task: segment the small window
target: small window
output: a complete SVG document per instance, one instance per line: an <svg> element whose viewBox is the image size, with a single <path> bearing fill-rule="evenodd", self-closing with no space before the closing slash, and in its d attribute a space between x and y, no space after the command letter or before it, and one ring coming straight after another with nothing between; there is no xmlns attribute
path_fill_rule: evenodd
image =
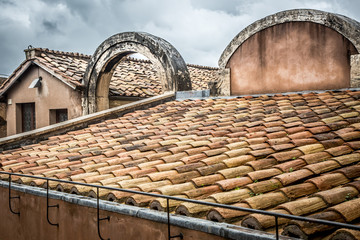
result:
<svg viewBox="0 0 360 240"><path fill-rule="evenodd" d="M51 109L50 112L50 124L61 123L59 122L67 121L68 119L68 113L67 109Z"/></svg>
<svg viewBox="0 0 360 240"><path fill-rule="evenodd" d="M60 123L61 122L66 121L68 120L68 116L67 109L56 109L56 123Z"/></svg>
<svg viewBox="0 0 360 240"><path fill-rule="evenodd" d="M22 131L24 132L34 130L36 126L35 113L35 103L24 103L22 104L21 105L22 123Z"/></svg>

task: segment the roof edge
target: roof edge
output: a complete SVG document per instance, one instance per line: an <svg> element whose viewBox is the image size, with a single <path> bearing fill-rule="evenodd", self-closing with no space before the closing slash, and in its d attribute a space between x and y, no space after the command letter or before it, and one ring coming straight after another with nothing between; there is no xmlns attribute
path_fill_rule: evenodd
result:
<svg viewBox="0 0 360 240"><path fill-rule="evenodd" d="M280 24L290 22L311 22L321 24L334 30L349 40L360 53L360 23L357 21L348 17L338 14L312 9L293 9L289 10L283 11L270 15L256 21L245 28L234 37L224 50L221 55L218 62L220 68L224 68L233 54L239 46L252 36L265 29Z"/></svg>
<svg viewBox="0 0 360 240"><path fill-rule="evenodd" d="M298 94L299 95L316 93L315 94L330 92L339 92L352 91L352 92L356 91L360 91L360 87L351 87L349 88L332 89L314 90L307 90L301 91L285 92L269 93L247 94L238 95L220 96L211 96L213 95L205 96L201 96L197 95L191 96L190 94L187 98L176 97L176 100L180 101L189 100L196 100L217 99L226 99L245 98L250 99L250 98L271 97L279 95L280 96L294 95ZM203 91L207 91L205 90L199 90L199 92Z"/></svg>
<svg viewBox="0 0 360 240"><path fill-rule="evenodd" d="M30 60L26 60L20 64L20 66L12 73L10 77L5 80L3 84L0 87L0 97L4 95L8 90L12 88L12 87L17 81L32 65L36 65L38 67L42 69L51 75L52 75L62 82L67 86L75 90L77 89L77 86L66 81L65 81L63 77L55 72L47 68L47 67L40 63L35 59L28 59Z"/></svg>
<svg viewBox="0 0 360 240"><path fill-rule="evenodd" d="M130 61L143 63L147 63L151 64L151 61L149 59L145 59L135 58L130 56L126 56L125 58L124 56L124 61ZM186 63L187 66L190 67L198 68L203 69L213 70L217 70L219 69L218 67L214 67L202 65Z"/></svg>
<svg viewBox="0 0 360 240"><path fill-rule="evenodd" d="M24 50L24 51L27 57L28 55L30 59L40 55L42 53L48 53L56 55L63 55L77 58L81 58L90 59L92 55L88 55L76 52L70 52L55 50L51 50L47 48L29 48ZM31 53L33 54L30 54Z"/></svg>
<svg viewBox="0 0 360 240"><path fill-rule="evenodd" d="M29 60L26 60L20 64L8 78L4 81L0 87L0 97L4 95L12 86L22 74L26 72L29 67L33 64L33 61Z"/></svg>
<svg viewBox="0 0 360 240"><path fill-rule="evenodd" d="M161 104L165 102L170 101L175 99L175 93L171 92L131 103L94 113L76 118L63 122L36 129L28 132L13 135L8 137L0 138L0 150L4 150L17 148L25 145L37 143L48 138L48 137L60 134L63 134L69 131L77 130L102 121L113 118L116 118L125 114L136 110L143 109Z"/></svg>
<svg viewBox="0 0 360 240"><path fill-rule="evenodd" d="M25 49L24 52L27 53L33 51L34 51L34 55L28 54L34 57L32 57L28 59L33 59L40 55L42 53L48 53L56 55L61 55L73 57L77 58L81 58L89 60L90 59L92 55L83 54L78 52L69 52L57 50L53 50L48 48L28 48L30 49ZM129 56L127 56L123 59L126 61L130 61L146 63L151 63L151 61L147 59L144 59L136 58ZM217 68L219 67L214 67L196 64L194 64L186 63L187 66L204 69L215 70L219 69Z"/></svg>
<svg viewBox="0 0 360 240"><path fill-rule="evenodd" d="M220 223L207 220L184 216L171 214L171 225L182 228L189 229L214 235L226 238L227 239L240 239L269 240L274 239L274 235L260 231L229 224L225 223ZM167 213L146 208L111 202L103 200L99 200L99 209L120 214L166 224L168 223L167 217ZM58 191L50 190L48 194L49 198L87 207L97 209L97 201L96 199ZM12 190L41 197L47 197L46 189L13 183L11 185ZM8 188L9 185L7 181L0 180L0 187L4 188ZM280 239L291 239L291 238L284 236L280 236Z"/></svg>

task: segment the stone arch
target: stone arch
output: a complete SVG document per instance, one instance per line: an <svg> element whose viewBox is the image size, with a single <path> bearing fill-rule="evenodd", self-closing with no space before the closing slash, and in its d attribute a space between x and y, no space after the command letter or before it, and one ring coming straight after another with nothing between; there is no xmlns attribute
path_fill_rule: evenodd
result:
<svg viewBox="0 0 360 240"><path fill-rule="evenodd" d="M322 11L309 9L295 9L281 12L268 16L255 22L247 27L234 37L222 53L218 63L220 68L225 68L229 60L238 47L244 43L249 38L259 32L275 25L290 22L311 22L323 25L334 30L350 41L354 46L359 54L360 50L360 23L355 20L342 15Z"/></svg>
<svg viewBox="0 0 360 240"><path fill-rule="evenodd" d="M191 83L189 73L186 65L183 59L179 53L170 43L159 37L143 32L123 32L110 37L100 44L91 58L87 67L83 80L84 89L83 100L83 112L86 114L107 109L109 105L108 97L110 80L116 67L123 57L133 53L139 53L145 56L152 62L158 73L163 92L176 91L182 91L191 90Z"/></svg>

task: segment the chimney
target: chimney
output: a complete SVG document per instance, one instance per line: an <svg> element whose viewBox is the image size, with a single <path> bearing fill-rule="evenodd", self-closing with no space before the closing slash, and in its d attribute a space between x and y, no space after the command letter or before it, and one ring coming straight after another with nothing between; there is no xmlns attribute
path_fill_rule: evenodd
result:
<svg viewBox="0 0 360 240"><path fill-rule="evenodd" d="M28 47L29 48L24 50L26 58L26 60L32 59L39 55L40 53L37 48L33 48L30 44Z"/></svg>

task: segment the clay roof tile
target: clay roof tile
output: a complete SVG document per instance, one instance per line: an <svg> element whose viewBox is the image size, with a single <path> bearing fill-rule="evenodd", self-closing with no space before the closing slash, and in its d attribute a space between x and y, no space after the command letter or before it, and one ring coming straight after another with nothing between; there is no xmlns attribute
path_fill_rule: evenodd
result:
<svg viewBox="0 0 360 240"><path fill-rule="evenodd" d="M249 98L211 99L172 101L143 110L137 110L119 117L95 124L83 129L52 137L49 140L0 153L1 170L48 176L71 180L152 192L208 201L297 214L317 214L328 215L328 206L336 206L348 200L348 193L355 194L360 191L360 174L358 170L360 157L358 136L359 124L355 122L358 114L354 112L359 103L350 109L344 104L352 101L349 92L341 91L341 95L334 92L253 97ZM249 213L209 207L200 208L195 205L187 204L176 201L170 201L171 210L195 216L205 216L209 219L238 222ZM159 199L153 200L137 195L103 191L100 195L110 199L164 210L167 201ZM274 219L259 216L252 214L240 224L259 227L274 226ZM86 195L94 194L94 189L51 183L51 187ZM16 181L43 187L44 181L15 177Z"/></svg>

